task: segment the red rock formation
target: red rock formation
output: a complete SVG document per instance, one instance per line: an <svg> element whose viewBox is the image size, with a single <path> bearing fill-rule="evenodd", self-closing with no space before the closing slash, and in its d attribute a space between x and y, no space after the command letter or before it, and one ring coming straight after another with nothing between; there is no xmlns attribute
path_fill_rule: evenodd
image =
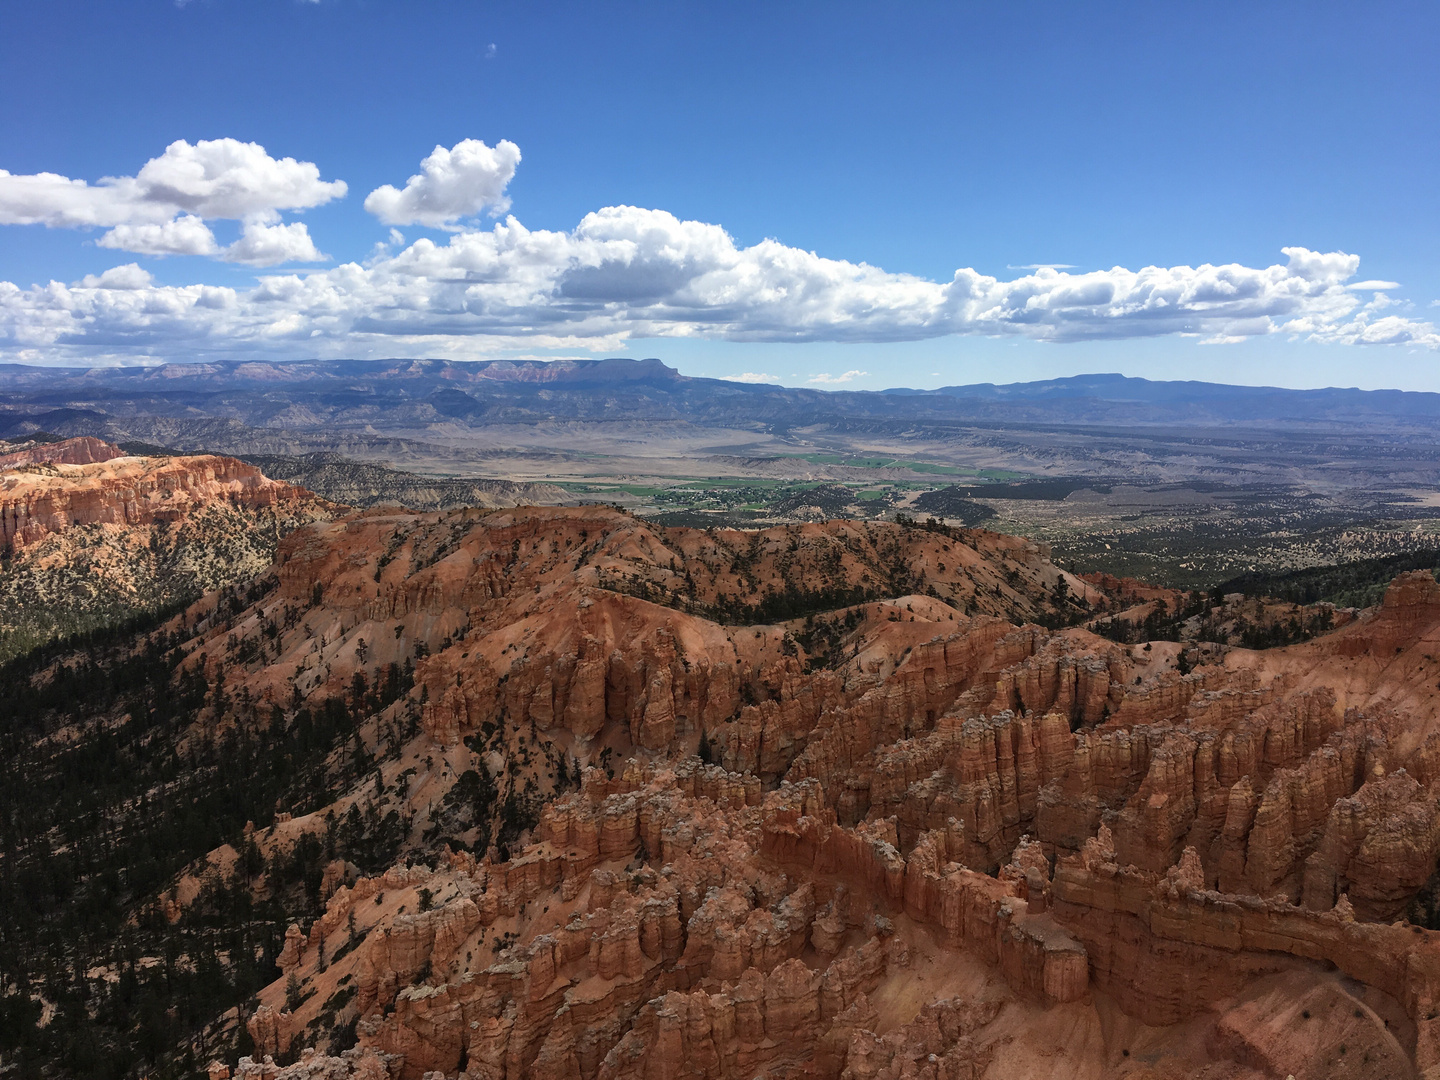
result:
<svg viewBox="0 0 1440 1080"><path fill-rule="evenodd" d="M0 478L0 550L19 550L35 544L47 535L80 525L107 524L128 526L147 525L157 521L177 521L199 508L217 502L252 508L315 498L302 489L264 477L258 469L231 458L207 456L160 458L101 457L97 463L61 464L42 472L13 472Z"/></svg>
<svg viewBox="0 0 1440 1080"><path fill-rule="evenodd" d="M94 464L125 456L124 452L119 447L94 437L85 436L48 443L35 444L16 451L0 454L0 472L40 464L86 465Z"/></svg>
<svg viewBox="0 0 1440 1080"><path fill-rule="evenodd" d="M297 924L291 923L287 929L282 950L276 961L276 965L280 968L282 974L287 974L300 963L306 943L304 935Z"/></svg>
<svg viewBox="0 0 1440 1080"><path fill-rule="evenodd" d="M295 1063L285 1067L276 1066L271 1055L265 1055L259 1063L248 1057L241 1058L235 1073L235 1080L364 1080L388 1080L390 1073L390 1061L370 1050L349 1050L338 1056L331 1056L318 1053L312 1048L306 1048ZM219 1075L212 1064L210 1077L214 1080ZM223 1076L228 1078L230 1074L227 1068Z"/></svg>
<svg viewBox="0 0 1440 1080"><path fill-rule="evenodd" d="M269 1005L261 1004L246 1022L247 1030L255 1049L263 1055L278 1056L288 1051L292 1037L291 1014L286 1011L278 1011Z"/></svg>
<svg viewBox="0 0 1440 1080"><path fill-rule="evenodd" d="M1152 1036L1171 1076L1197 1073L1211 1054L1244 1071L1330 1052L1262 1038L1252 1026L1289 1012L1244 994L1272 975L1282 997L1319 1001L1326 964L1358 983L1400 1034L1355 1036L1376 1055L1400 1052L1420 1071L1440 1064L1440 933L1402 922L1430 892L1440 847L1440 714L1417 690L1440 636L1440 585L1405 576L1379 610L1315 642L1260 654L1235 650L1185 676L1138 665L1129 651L1080 630L1048 631L1002 618L1046 602L1023 591L1055 574L1021 542L843 522L746 534L661 529L599 507L438 515L362 514L303 530L285 540L274 593L191 644L188 665L226 666L227 686L282 710L345 692L356 675L414 660L415 690L362 719L355 735L378 764L334 809L413 819L412 847L443 834L453 847L432 869L412 865L348 884L326 873L327 911L282 957L288 972L318 990L288 1023L297 1032L318 1018L329 987L349 977L359 1042L398 1076L536 1077L975 1076L1003 1045L1039 1056L1046 1014L1091 1034L1045 1052L1077 1055L1092 1074L1113 1058L1097 994L1145 1025L1196 1025ZM806 622L736 626L737 596L753 611L761 580L796 591L815 575L831 589L862 588L896 554L937 569L925 582L944 599L913 593L857 604L824 668L805 656ZM254 832L262 847L325 828L323 812ZM451 796L465 776L469 792L494 787L490 818L464 817ZM242 664L230 642L276 626L270 657ZM261 995L278 1018L283 979ZM1006 1024L1004 1008L1036 1020Z"/></svg>

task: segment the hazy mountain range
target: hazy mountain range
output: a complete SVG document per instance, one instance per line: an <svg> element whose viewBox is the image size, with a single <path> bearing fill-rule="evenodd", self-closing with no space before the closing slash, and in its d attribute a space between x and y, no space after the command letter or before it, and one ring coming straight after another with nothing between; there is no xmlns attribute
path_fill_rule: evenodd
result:
<svg viewBox="0 0 1440 1080"><path fill-rule="evenodd" d="M657 359L457 362L397 359L377 361L233 362L86 369L0 365L0 436L41 428L69 432L78 425L149 415L176 419L223 418L248 425L306 429L337 424L394 429L437 423L527 423L550 419L680 421L716 425L791 427L876 419L943 426L966 424L1266 426L1411 430L1440 420L1440 394L1334 388L1309 390L1158 381L1103 374L1003 385L983 383L924 390L897 388L882 391L818 390L683 376Z"/></svg>

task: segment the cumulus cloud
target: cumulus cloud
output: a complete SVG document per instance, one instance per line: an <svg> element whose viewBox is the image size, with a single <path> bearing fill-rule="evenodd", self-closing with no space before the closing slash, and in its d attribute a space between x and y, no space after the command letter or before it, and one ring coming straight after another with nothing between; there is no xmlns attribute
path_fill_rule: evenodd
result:
<svg viewBox="0 0 1440 1080"><path fill-rule="evenodd" d="M162 224L181 214L192 214L204 219L238 219L258 214L270 217L280 210L312 208L346 194L344 181L321 181L318 166L290 158L274 159L260 145L227 138L189 143L182 139L172 143L161 156L148 161L135 177L105 177L95 185L51 173L18 176L0 169L0 224L39 224L54 228Z"/></svg>
<svg viewBox="0 0 1440 1080"><path fill-rule="evenodd" d="M301 354L392 355L411 346L465 357L518 346L612 348L635 337L694 336L743 341L900 342L954 335L1020 336L1052 342L1180 335L1219 345L1278 332L1325 342L1440 346L1436 326L1386 309L1407 310L1386 295L1396 282L1355 279L1360 261L1354 254L1285 247L1285 262L1259 268L1236 264L1108 269L1075 274L1065 264L1030 264L1009 281L964 267L940 282L792 248L772 239L741 248L720 225L681 220L665 211L614 205L589 214L571 231L531 231L512 216L484 231L463 221L510 206L505 192L522 157L514 143L468 139L430 153L402 190L387 184L369 193L364 207L391 228L364 265L350 263L322 271L261 277L252 289L156 285L132 264L73 283L30 287L0 282L0 351L55 358L104 347L149 355L206 349ZM131 177L109 177L92 184L51 173L13 175L0 169L0 223L105 229L98 246L148 255L204 255L255 267L325 260L303 223L282 221L281 213L319 206L346 193L344 182L323 180L315 164L271 156L259 144L224 140L173 143ZM407 241L394 225L449 228L448 241ZM241 221L240 239L222 248L207 222ZM866 374L853 371L811 378L818 385L846 383ZM753 371L735 379L772 379Z"/></svg>
<svg viewBox="0 0 1440 1080"><path fill-rule="evenodd" d="M224 260L256 266L270 266L285 262L314 262L323 261L329 258L317 250L304 223L296 223L267 225L258 219L246 222L241 238L225 250Z"/></svg>
<svg viewBox="0 0 1440 1080"><path fill-rule="evenodd" d="M521 159L520 149L512 142L502 139L493 148L479 140L467 138L448 150L438 145L421 163L422 172L411 176L402 191L388 184L375 189L365 198L364 207L382 222L391 226L410 225L450 228L458 221L488 211L497 214L507 212L511 202L504 193Z"/></svg>
<svg viewBox="0 0 1440 1080"><path fill-rule="evenodd" d="M87 289L132 290L147 288L152 282L153 276L133 262L112 268L99 275L87 275L78 283L79 287Z"/></svg>
<svg viewBox="0 0 1440 1080"><path fill-rule="evenodd" d="M778 383L779 381L775 376L765 373L743 372L734 374L720 376L721 380L755 384L765 384Z"/></svg>
<svg viewBox="0 0 1440 1080"><path fill-rule="evenodd" d="M205 221L221 219L243 220L264 225L278 224L281 211L311 209L346 194L345 182L321 180L318 165L288 157L275 159L261 145L226 138L192 143L180 139L170 144L162 155L147 161L134 177L106 177L93 184L52 173L16 175L0 169L0 224L41 225L52 228L109 228L97 243L104 247L149 255L216 255L222 252ZM256 262L243 253L256 250L255 242L243 238L235 260ZM291 239L288 250L303 250L303 246ZM271 248L279 252L283 246L272 241Z"/></svg>
<svg viewBox="0 0 1440 1080"><path fill-rule="evenodd" d="M965 268L941 282L818 255L769 240L742 248L718 225L681 220L663 211L621 206L590 213L571 232L529 230L512 216L486 230L458 231L441 244L425 237L400 250L322 270L263 276L252 289L95 282L30 287L0 282L0 351L29 358L154 355L393 356L412 350L461 358L517 348L618 349L627 338L690 336L745 341L901 342L953 335L1013 336L1053 342L1186 335L1217 343L1280 332L1335 343L1440 346L1436 326L1385 311L1346 286L1360 265L1357 255L1287 247L1284 261L1261 268L1235 264L1111 269L1077 274L1046 268L1004 280ZM255 234L255 258L312 256L308 234ZM848 372L826 378L837 382L862 376ZM278 250L262 252L262 237Z"/></svg>
<svg viewBox="0 0 1440 1080"><path fill-rule="evenodd" d="M870 373L859 370L850 370L838 375L833 375L829 373L820 373L809 378L808 382L820 384L839 384L846 383L858 378L866 376Z"/></svg>
<svg viewBox="0 0 1440 1080"><path fill-rule="evenodd" d="M1366 344L1377 345L1418 345L1433 348L1440 347L1440 334L1433 325L1399 316L1387 316L1372 320L1368 313L1362 312L1354 318L1346 321L1326 324L1303 319L1284 325L1281 329L1309 337L1321 342L1352 345Z"/></svg>
<svg viewBox="0 0 1440 1080"><path fill-rule="evenodd" d="M220 248L213 233L200 217L190 214L185 214L170 221L157 224L122 224L111 229L95 242L100 246L140 254L161 256L178 254L207 256L216 254Z"/></svg>
<svg viewBox="0 0 1440 1080"><path fill-rule="evenodd" d="M146 163L135 179L147 199L163 204L167 202L204 218L238 219L258 215L269 218L278 211L308 209L346 195L345 181L321 181L318 165L289 158L273 159L261 145L226 138L199 142L193 146L181 139L171 144L161 156Z"/></svg>

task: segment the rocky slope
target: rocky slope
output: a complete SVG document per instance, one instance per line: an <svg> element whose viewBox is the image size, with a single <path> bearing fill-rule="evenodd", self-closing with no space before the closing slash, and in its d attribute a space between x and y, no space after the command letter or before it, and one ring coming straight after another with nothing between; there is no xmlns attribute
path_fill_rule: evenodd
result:
<svg viewBox="0 0 1440 1080"><path fill-rule="evenodd" d="M333 513L335 507L303 489L267 478L259 469L232 459L212 456L133 457L100 440L84 438L33 446L0 458L0 658L16 654L52 636L114 624L178 602L188 602L204 591L255 577L269 567L281 536L299 525Z"/></svg>
<svg viewBox="0 0 1440 1080"><path fill-rule="evenodd" d="M212 1077L524 1078L959 1077L1404 1077L1440 1075L1440 946L1435 869L1440 849L1440 587L1428 573L1399 577L1378 609L1312 642L1259 652L1215 646L1207 662L1182 675L1179 643L1118 644L1066 624L1136 600L1062 573L1033 544L988 533L837 521L749 533L659 528L600 507L413 515L375 511L304 527L282 540L273 576L248 595L208 599L162 630L172 683L196 689L178 744L203 762L209 745L286 745L289 765L325 717L338 718L303 789L250 799L265 770L212 773L253 819L138 909L181 930L279 902L295 921L274 948L273 982L189 1043L194 1055L237 1035L246 1054L219 1054Z"/></svg>

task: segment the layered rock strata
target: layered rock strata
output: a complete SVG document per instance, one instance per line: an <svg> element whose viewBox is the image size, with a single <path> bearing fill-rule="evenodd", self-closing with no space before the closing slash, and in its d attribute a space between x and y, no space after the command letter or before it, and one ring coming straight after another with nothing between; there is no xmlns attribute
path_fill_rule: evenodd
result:
<svg viewBox="0 0 1440 1080"><path fill-rule="evenodd" d="M173 523L207 505L219 503L251 509L314 498L302 489L266 478L258 469L231 458L207 456L160 458L113 457L91 452L88 447L73 448L56 460L63 462L65 457L93 458L76 464L53 463L39 471L10 471L0 477L0 550L17 551L36 544L49 535L77 526L101 524L139 526L161 521Z"/></svg>
<svg viewBox="0 0 1440 1080"><path fill-rule="evenodd" d="M41 464L72 465L89 465L111 460L126 455L119 447L92 436L84 436L55 442L33 444L5 453L0 453L0 472Z"/></svg>

